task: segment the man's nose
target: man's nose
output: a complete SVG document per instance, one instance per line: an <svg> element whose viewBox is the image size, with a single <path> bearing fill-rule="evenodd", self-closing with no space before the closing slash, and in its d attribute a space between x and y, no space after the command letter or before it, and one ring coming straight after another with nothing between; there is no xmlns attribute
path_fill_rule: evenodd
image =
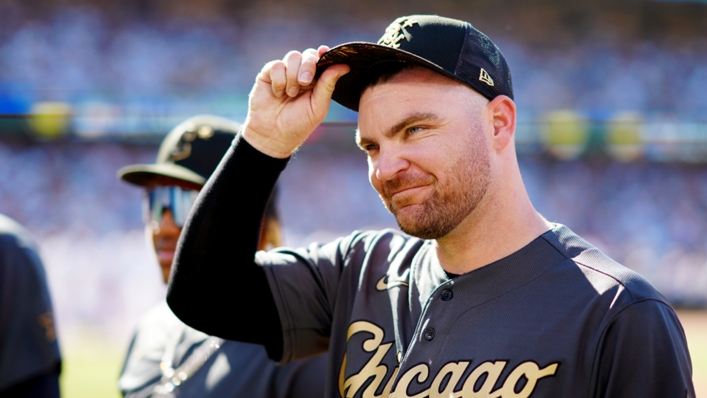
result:
<svg viewBox="0 0 707 398"><path fill-rule="evenodd" d="M159 223L152 231L156 234L165 236L170 235L179 235L182 229L178 227L175 222L171 210L165 209L163 213Z"/></svg>
<svg viewBox="0 0 707 398"><path fill-rule="evenodd" d="M377 158L374 164L375 170L375 176L380 182L388 181L395 177L396 174L410 167L410 163L405 157L403 153L400 149L393 146L394 147L381 147Z"/></svg>

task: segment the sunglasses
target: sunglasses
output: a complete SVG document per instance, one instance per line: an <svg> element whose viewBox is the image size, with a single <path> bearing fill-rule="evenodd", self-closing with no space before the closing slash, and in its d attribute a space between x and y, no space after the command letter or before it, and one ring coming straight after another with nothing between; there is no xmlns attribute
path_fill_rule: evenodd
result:
<svg viewBox="0 0 707 398"><path fill-rule="evenodd" d="M176 225L181 228L184 226L187 217L198 195L198 191L183 189L177 186L158 186L146 192L143 209L144 220L146 224L158 225L160 224L165 210L170 210Z"/></svg>

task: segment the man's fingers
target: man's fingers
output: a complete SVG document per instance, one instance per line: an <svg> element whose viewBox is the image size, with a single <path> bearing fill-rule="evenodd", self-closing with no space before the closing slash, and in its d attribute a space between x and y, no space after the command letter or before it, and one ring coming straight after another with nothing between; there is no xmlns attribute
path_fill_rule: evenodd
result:
<svg viewBox="0 0 707 398"><path fill-rule="evenodd" d="M286 65L286 94L291 97L295 97L299 93L300 85L298 80L300 67L302 60L302 54L297 51L290 51L283 60Z"/></svg>
<svg viewBox="0 0 707 398"><path fill-rule="evenodd" d="M270 71L273 65L274 64L281 61L275 60L274 60L267 63L262 67L260 73L256 76L256 80L259 80L264 82L268 84L271 84L270 75Z"/></svg>
<svg viewBox="0 0 707 398"><path fill-rule="evenodd" d="M284 158L290 155L314 130L326 116L335 85L340 76L349 72L348 65L335 65L328 68L319 79L315 81L316 65L321 55L329 49L323 46L316 49L311 48L302 52L292 51L281 60L271 61L262 69L250 94L248 115L243 128L243 136L249 143L262 152L273 157Z"/></svg>
<svg viewBox="0 0 707 398"><path fill-rule="evenodd" d="M320 57L330 49L326 46L321 46L316 49L310 48L301 53L297 51L291 51L281 60L270 61L263 68L257 78L258 80L271 85L272 93L278 98L285 94L291 97L295 97L302 91L308 91L314 89L314 77L316 73L316 65Z"/></svg>
<svg viewBox="0 0 707 398"><path fill-rule="evenodd" d="M265 81L269 80L272 88L273 95L280 97L284 94L286 86L287 81L286 74L286 67L284 61L273 61L269 69L269 72L265 74L269 79L263 79Z"/></svg>
<svg viewBox="0 0 707 398"><path fill-rule="evenodd" d="M324 54L330 50L331 49L327 46L326 46L323 45L319 47L317 51L318 55L318 58L322 58L320 57L324 55Z"/></svg>
<svg viewBox="0 0 707 398"><path fill-rule="evenodd" d="M312 83L314 76L316 72L316 66L319 56L316 50L309 48L302 53L302 59L299 71L299 75L298 79L300 86L307 86Z"/></svg>

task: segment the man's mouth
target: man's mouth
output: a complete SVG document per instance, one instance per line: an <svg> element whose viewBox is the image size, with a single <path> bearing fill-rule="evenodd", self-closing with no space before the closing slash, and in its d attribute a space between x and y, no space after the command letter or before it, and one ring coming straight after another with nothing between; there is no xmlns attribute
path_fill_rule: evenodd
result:
<svg viewBox="0 0 707 398"><path fill-rule="evenodd" d="M390 195L391 198L397 195L404 194L411 194L422 188L423 188L427 185L417 185L413 186L410 186L400 189L397 190Z"/></svg>
<svg viewBox="0 0 707 398"><path fill-rule="evenodd" d="M171 261L174 257L175 253L175 249L174 248L170 249L166 248L158 248L156 251L158 259L161 261Z"/></svg>

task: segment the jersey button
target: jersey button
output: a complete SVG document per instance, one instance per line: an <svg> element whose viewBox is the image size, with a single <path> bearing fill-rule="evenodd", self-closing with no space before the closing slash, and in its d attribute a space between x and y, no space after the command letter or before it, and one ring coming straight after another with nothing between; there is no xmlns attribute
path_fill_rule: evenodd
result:
<svg viewBox="0 0 707 398"><path fill-rule="evenodd" d="M429 328L425 330L424 334L424 338L428 341L430 341L434 339L435 335L435 331L433 328Z"/></svg>
<svg viewBox="0 0 707 398"><path fill-rule="evenodd" d="M453 297L453 293L451 290L447 289L446 289L442 291L440 296L443 301L448 301L452 299Z"/></svg>

